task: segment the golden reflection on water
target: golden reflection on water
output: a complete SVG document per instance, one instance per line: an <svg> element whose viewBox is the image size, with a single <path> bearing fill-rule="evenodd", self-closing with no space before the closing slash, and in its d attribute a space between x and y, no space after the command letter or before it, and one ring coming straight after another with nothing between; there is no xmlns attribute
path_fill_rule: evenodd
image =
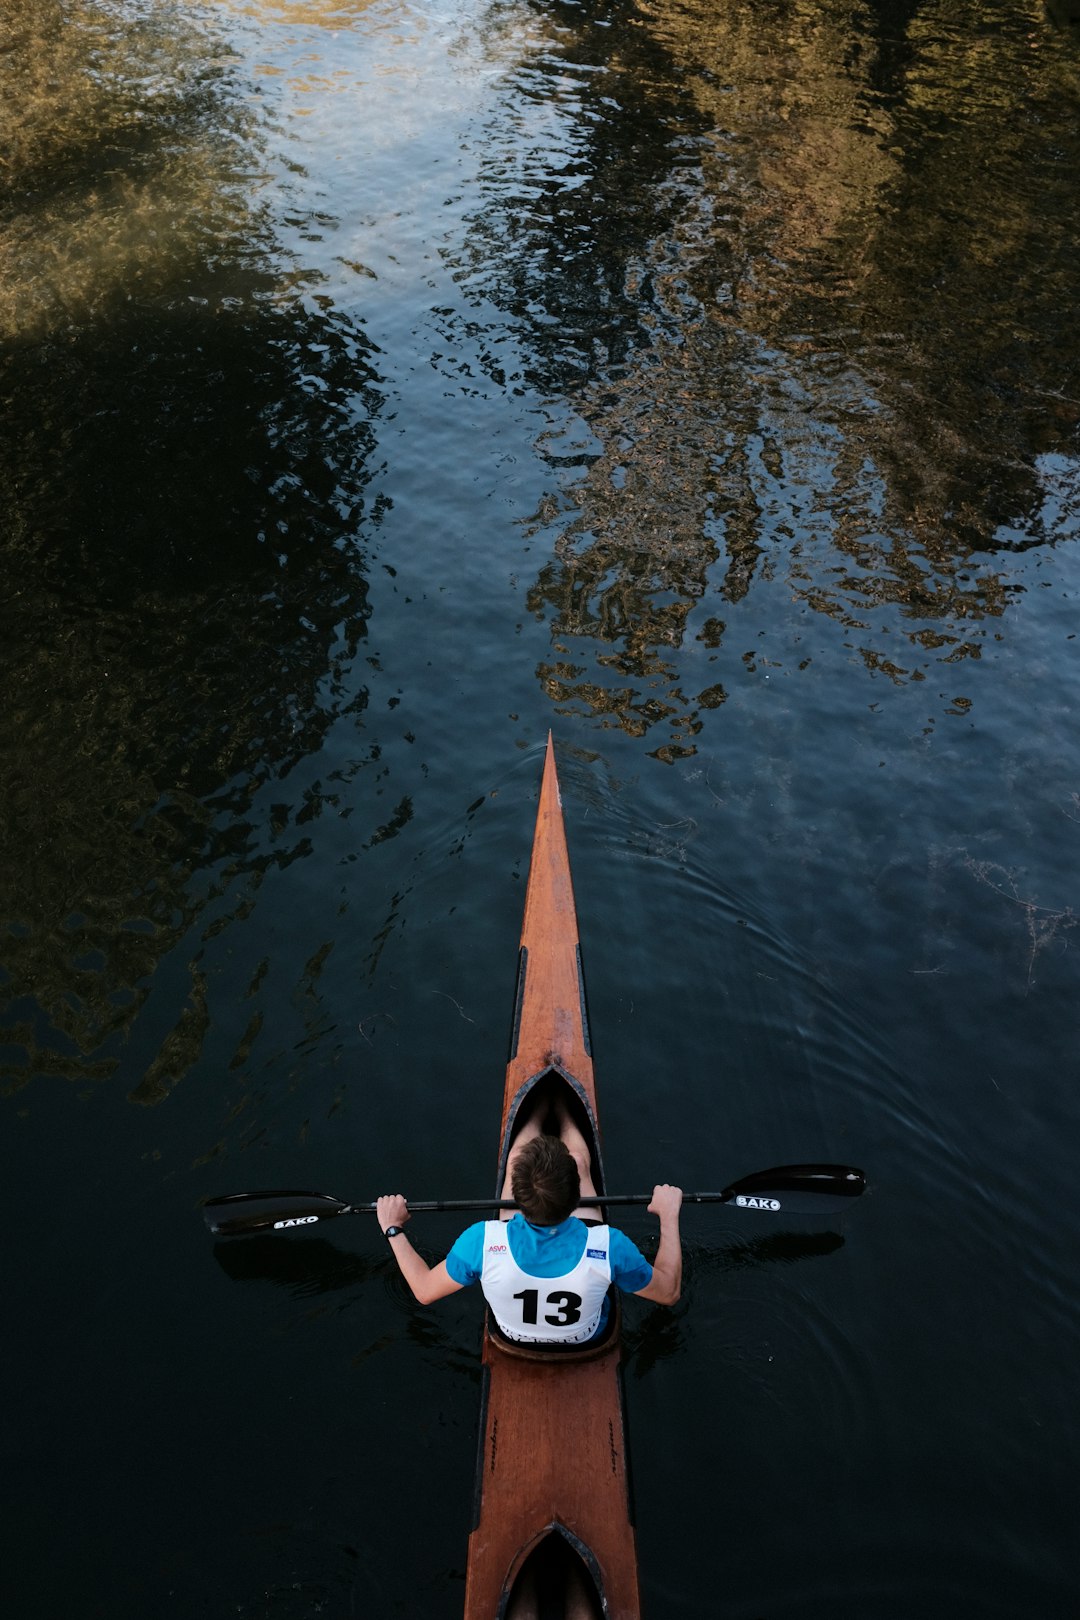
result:
<svg viewBox="0 0 1080 1620"><path fill-rule="evenodd" d="M332 30L349 27L361 16L379 4L382 0L214 0L215 5L223 11L272 24L282 23L302 28L324 28Z"/></svg>
<svg viewBox="0 0 1080 1620"><path fill-rule="evenodd" d="M300 301L306 276L279 247L260 196L266 158L261 117L233 52L200 15L179 9L25 0L0 49L0 98L7 198L0 220L0 404L7 428L0 447L6 591L0 833L6 888L3 998L9 1010L5 1038L23 1054L6 1068L0 1087L17 1091L32 1073L93 1083L115 1071L118 1045L136 1026L155 968L187 938L188 958L158 1014L164 1025L131 1100L159 1103L197 1060L209 1026L206 954L218 932L249 914L264 873L305 853L308 823L335 800L330 784L278 790L272 827L253 801L313 751L335 718L366 700L344 684L368 614L361 555L348 543L364 498L371 403L363 335Z"/></svg>
<svg viewBox="0 0 1080 1620"><path fill-rule="evenodd" d="M0 249L6 272L0 282L0 339L35 342L51 331L104 317L119 302L183 291L186 280L205 263L208 234L233 234L239 248L253 225L258 178L251 161L252 113L230 78L232 59L226 44L171 10L166 15L104 7L86 1L22 0L0 55L0 110L10 201L0 221ZM219 292L228 296L229 273L222 273Z"/></svg>
<svg viewBox="0 0 1080 1620"><path fill-rule="evenodd" d="M903 41L877 38L868 6L719 7L692 0L679 5L639 4L637 14L669 65L654 94L661 137L671 120L671 86L690 87L698 122L693 154L653 184L672 198L670 227L626 244L622 293L643 337L619 365L596 364L574 401L599 448L563 504L537 513L532 528L558 537L529 600L536 613L553 613L553 657L537 675L560 707L602 715L636 735L667 728L658 758L690 753L705 710L724 700L721 684L687 692L676 656L689 633L717 648L723 635L698 624L693 611L721 570L721 597L739 603L760 582L783 581L792 599L843 624L866 668L899 683L922 680L933 665L980 657L982 636L1008 605L1009 571L990 560L1002 525L1039 524L1044 485L1034 461L1080 418L1056 334L1079 289L1061 225L1073 164L1047 158L1040 183L1028 177L1047 145L1030 134L1032 99L1044 105L1060 142L1062 108L1076 102L1077 66L1065 52L1044 53L1046 29L994 31L991 59L977 4L961 20L945 1L920 8ZM886 56L899 46L904 68L888 83ZM1065 139L1080 163L1076 129ZM900 616L883 627L882 608Z"/></svg>

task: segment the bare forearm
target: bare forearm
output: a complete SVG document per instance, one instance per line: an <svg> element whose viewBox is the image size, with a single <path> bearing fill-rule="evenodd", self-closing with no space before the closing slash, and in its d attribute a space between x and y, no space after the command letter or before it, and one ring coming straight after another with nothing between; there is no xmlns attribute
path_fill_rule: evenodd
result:
<svg viewBox="0 0 1080 1620"><path fill-rule="evenodd" d="M423 1304L431 1303L429 1287L432 1269L422 1258L413 1247L406 1233L401 1233L390 1240L390 1248L401 1272L416 1299Z"/></svg>
<svg viewBox="0 0 1080 1620"><path fill-rule="evenodd" d="M658 1217L660 1228L660 1242L653 1266L651 1279L646 1288L637 1291L638 1297L667 1306L675 1305L680 1297L682 1278L682 1256L679 1226L679 1217L683 1196L681 1189L671 1184L656 1184L648 1211Z"/></svg>
<svg viewBox="0 0 1080 1620"><path fill-rule="evenodd" d="M417 1302L427 1305L460 1290L463 1285L450 1276L445 1260L430 1267L416 1251L402 1228L410 1218L406 1199L400 1194L381 1196L376 1203L376 1214L381 1229L387 1237L396 1262Z"/></svg>
<svg viewBox="0 0 1080 1620"><path fill-rule="evenodd" d="M666 1297L662 1302L672 1305L678 1301L681 1292L682 1274L682 1255L678 1216L662 1218L659 1247L653 1263L653 1286L657 1285Z"/></svg>

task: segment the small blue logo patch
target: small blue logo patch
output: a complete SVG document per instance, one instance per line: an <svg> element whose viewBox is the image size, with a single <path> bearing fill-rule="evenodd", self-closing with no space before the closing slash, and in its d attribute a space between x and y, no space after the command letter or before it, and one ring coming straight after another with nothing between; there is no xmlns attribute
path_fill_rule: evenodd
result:
<svg viewBox="0 0 1080 1620"><path fill-rule="evenodd" d="M606 1259L608 1251L600 1249L587 1248L586 1253L586 1258Z"/></svg>

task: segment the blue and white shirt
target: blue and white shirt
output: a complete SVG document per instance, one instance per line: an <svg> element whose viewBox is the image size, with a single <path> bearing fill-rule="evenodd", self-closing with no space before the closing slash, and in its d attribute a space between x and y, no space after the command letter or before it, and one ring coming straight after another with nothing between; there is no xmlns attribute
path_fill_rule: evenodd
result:
<svg viewBox="0 0 1080 1620"><path fill-rule="evenodd" d="M448 1275L463 1287L479 1280L501 1331L520 1342L582 1344L604 1332L609 1312L607 1290L611 1281L628 1292L638 1292L652 1280L652 1268L626 1234L606 1226L587 1225L574 1216L553 1227L532 1226L519 1212L508 1222L479 1222L468 1228L456 1241L446 1259Z"/></svg>

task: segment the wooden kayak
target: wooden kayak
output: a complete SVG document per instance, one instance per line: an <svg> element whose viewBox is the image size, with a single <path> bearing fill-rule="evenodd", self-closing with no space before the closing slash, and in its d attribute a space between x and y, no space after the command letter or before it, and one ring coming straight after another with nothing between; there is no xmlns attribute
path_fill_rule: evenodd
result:
<svg viewBox="0 0 1080 1620"><path fill-rule="evenodd" d="M530 1620L549 1615L565 1620L639 1620L639 1591L627 1463L618 1308L606 1339L579 1350L530 1348L505 1340L488 1312L484 1331L482 1396L474 1508L466 1577L465 1620ZM503 1097L496 1197L501 1191L506 1161L523 1104L537 1086L561 1089L592 1146L595 1188L604 1191L595 1090L573 890L552 741L549 734L525 904L512 1041Z"/></svg>

